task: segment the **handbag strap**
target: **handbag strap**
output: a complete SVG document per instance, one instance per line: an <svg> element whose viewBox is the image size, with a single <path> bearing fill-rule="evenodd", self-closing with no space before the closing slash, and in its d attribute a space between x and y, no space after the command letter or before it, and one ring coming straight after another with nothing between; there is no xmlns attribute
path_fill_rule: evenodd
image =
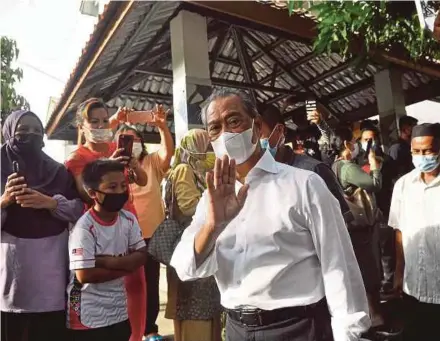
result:
<svg viewBox="0 0 440 341"><path fill-rule="evenodd" d="M175 206L174 208L175 202L175 198L173 181L171 180L171 176L167 178L165 185L165 193L164 197L165 207L165 213L166 219L168 219L173 220L175 216Z"/></svg>

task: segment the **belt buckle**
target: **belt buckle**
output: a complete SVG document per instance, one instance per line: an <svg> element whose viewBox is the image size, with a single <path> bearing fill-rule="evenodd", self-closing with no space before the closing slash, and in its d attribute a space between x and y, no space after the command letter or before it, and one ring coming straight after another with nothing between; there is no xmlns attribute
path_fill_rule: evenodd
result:
<svg viewBox="0 0 440 341"><path fill-rule="evenodd" d="M240 322L247 327L258 327L263 325L262 317L260 308L255 310L241 310L240 313ZM243 317L243 316L247 316L257 317L252 320L256 321L253 323L247 323Z"/></svg>

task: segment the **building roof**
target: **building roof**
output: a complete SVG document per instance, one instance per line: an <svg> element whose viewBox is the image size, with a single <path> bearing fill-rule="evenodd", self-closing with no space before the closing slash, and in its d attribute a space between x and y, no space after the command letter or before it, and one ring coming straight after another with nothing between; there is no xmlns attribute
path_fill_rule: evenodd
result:
<svg viewBox="0 0 440 341"><path fill-rule="evenodd" d="M107 5L66 85L64 91L47 124L47 131L50 138L76 140L74 112L78 104L90 97L102 97L113 110L122 106L142 110L150 109L157 103L172 107L172 76L169 22L182 9L198 12L207 18L211 75L213 87L232 87L249 89L258 103L275 105L282 109L287 119L301 117L304 98L315 97L320 109L337 120L356 120L377 115L377 109L373 75L383 67L378 64L370 63L362 70L355 69L352 60L343 60L337 53L329 56L317 55L312 51L313 19L299 12L289 19L287 12L278 10L271 5L252 2L210 2L200 3L169 1L112 1ZM402 82L408 104L439 95L440 82L434 77L402 67ZM264 16L272 16L275 23L272 28L257 18L244 18L246 11L256 16L261 9ZM158 139L151 127L143 127L151 143ZM281 20L285 21L288 29L297 27L295 32L288 32L282 26ZM285 102L294 93L296 101ZM244 12L232 14L231 8ZM219 10L212 6L229 6ZM168 123L173 126L172 117Z"/></svg>

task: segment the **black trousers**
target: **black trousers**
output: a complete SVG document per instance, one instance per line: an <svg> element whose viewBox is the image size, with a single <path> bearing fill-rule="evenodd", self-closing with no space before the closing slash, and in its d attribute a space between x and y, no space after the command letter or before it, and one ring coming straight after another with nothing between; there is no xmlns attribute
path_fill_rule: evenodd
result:
<svg viewBox="0 0 440 341"><path fill-rule="evenodd" d="M125 321L105 327L83 330L71 330L71 341L112 341L129 341L131 334L131 329L129 321L125 319Z"/></svg>
<svg viewBox="0 0 440 341"><path fill-rule="evenodd" d="M55 311L57 312L37 313L15 313L1 312L1 341L54 341L67 340L66 317L64 311Z"/></svg>
<svg viewBox="0 0 440 341"><path fill-rule="evenodd" d="M309 316L293 316L289 319L268 325L256 327L248 327L232 319L228 316L226 324L226 341L333 341L333 336L331 326L331 319L326 302L324 300L318 303Z"/></svg>
<svg viewBox="0 0 440 341"><path fill-rule="evenodd" d="M156 323L160 308L159 291L160 269L160 263L155 260L154 258L147 254L147 259L144 267L146 282L146 295L147 299L146 306L146 320L145 331L144 335L150 335L148 334L158 333L158 327ZM148 248L149 239L145 239L146 244Z"/></svg>
<svg viewBox="0 0 440 341"><path fill-rule="evenodd" d="M413 297L405 294L403 298L404 310L404 324L403 341L436 341L440 340L440 333L439 329L440 317L440 304L434 304L422 303Z"/></svg>
<svg viewBox="0 0 440 341"><path fill-rule="evenodd" d="M372 294L379 294L381 285L381 273L379 247L375 233L376 233L375 227L366 227L364 228L354 229L349 231L350 236L355 255L358 263L367 293Z"/></svg>

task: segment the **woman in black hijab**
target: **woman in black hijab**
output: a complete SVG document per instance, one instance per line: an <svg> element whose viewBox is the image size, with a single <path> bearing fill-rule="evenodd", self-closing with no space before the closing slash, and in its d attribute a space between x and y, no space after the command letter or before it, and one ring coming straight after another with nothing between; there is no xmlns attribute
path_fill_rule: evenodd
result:
<svg viewBox="0 0 440 341"><path fill-rule="evenodd" d="M3 135L5 142L1 147L1 220L0 281L1 341L20 341L35 340L56 341L65 340L65 294L68 271L68 256L67 247L69 222L74 222L82 215L83 205L77 194L72 176L66 169L43 152L43 125L34 113L27 111L17 111L8 116L3 126Z"/></svg>

